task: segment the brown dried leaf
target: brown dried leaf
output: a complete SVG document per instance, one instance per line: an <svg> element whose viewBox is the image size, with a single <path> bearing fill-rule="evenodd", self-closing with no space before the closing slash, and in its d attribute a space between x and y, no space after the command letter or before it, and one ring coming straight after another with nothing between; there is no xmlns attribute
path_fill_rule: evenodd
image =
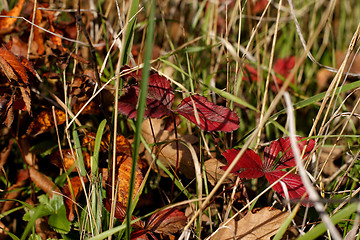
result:
<svg viewBox="0 0 360 240"><path fill-rule="evenodd" d="M31 103L30 92L30 88L28 87L20 87L20 88L22 99L24 102L26 107L26 111L30 114L31 114Z"/></svg>
<svg viewBox="0 0 360 240"><path fill-rule="evenodd" d="M127 206L130 178L132 163L132 158L129 156L125 154L120 154L122 155L117 156L116 160L115 183L115 187L118 183L117 201L121 203L122 205ZM133 197L135 197L138 191L143 180L142 172L141 171L139 167L137 167L136 170L136 175L135 182L134 193ZM111 196L112 182L112 178L110 177L109 176L107 188L108 196ZM111 171L109 172L112 172L112 168Z"/></svg>
<svg viewBox="0 0 360 240"><path fill-rule="evenodd" d="M53 195L53 191L59 192L60 194L60 189L55 185L53 181L44 174L32 167L29 168L30 173L30 177L31 179L35 184L35 185L41 189L51 197Z"/></svg>
<svg viewBox="0 0 360 240"><path fill-rule="evenodd" d="M162 234L171 235L176 233L182 229L183 229L187 221L187 219L184 213L180 211L175 208L173 208L169 209L163 210L152 215L148 221L147 225L147 229L148 229L152 232L154 232Z"/></svg>
<svg viewBox="0 0 360 240"><path fill-rule="evenodd" d="M25 187L26 182L29 177L28 171L24 169L22 169L18 171L17 176L16 183L7 189L7 193L1 198L6 199L17 199L20 195L22 192L21 190L24 185ZM3 213L11 209L15 203L14 201L5 201L2 206L1 209L1 213Z"/></svg>
<svg viewBox="0 0 360 240"><path fill-rule="evenodd" d="M234 239L234 233L237 239L247 240L264 239L270 239L277 231L284 221L290 214L287 212L283 212L277 209L273 209L269 207L267 207L255 212L248 212L245 217L237 221L233 219L226 225L229 228L222 228L217 232L209 239L214 240L227 240Z"/></svg>
<svg viewBox="0 0 360 240"><path fill-rule="evenodd" d="M210 183L210 184L214 186L220 179L223 175L225 171L221 169L222 166L226 166L218 160L213 158L211 159L209 159L204 162L205 170L207 175L207 179ZM236 177L232 174L231 174L227 176L224 183L233 182L235 178Z"/></svg>
<svg viewBox="0 0 360 240"><path fill-rule="evenodd" d="M73 167L73 171L75 171L75 159L71 153L71 150L69 149L65 149L61 151L64 159L64 166L61 159L61 155L59 151L56 151L51 154L49 158L51 163L59 168L61 168L65 167L66 170L68 170ZM90 155L86 152L84 151L82 152L83 156L84 162L86 169L90 169L90 160L91 162Z"/></svg>
<svg viewBox="0 0 360 240"><path fill-rule="evenodd" d="M22 83L27 84L28 82L28 75L27 75L25 67L24 67L16 56L10 51L5 48L0 48L0 55L11 67L20 78L20 81L21 79ZM14 79L12 80L19 80L18 78ZM11 79L12 78L8 79L11 80Z"/></svg>
<svg viewBox="0 0 360 240"><path fill-rule="evenodd" d="M95 101L91 101L81 112L81 114L91 114L98 115L100 112L99 103L98 105ZM77 103L72 106L72 111L73 109L74 114L77 114L85 104L87 102L81 102L77 101Z"/></svg>
<svg viewBox="0 0 360 240"><path fill-rule="evenodd" d="M170 168L175 168L177 160L177 146L176 142L171 140L177 139L175 137L175 133L164 130L164 120L158 119L151 119L152 128L151 127L149 118L143 121L142 128L142 134L149 145L155 143L154 139L156 139L156 143L164 142L169 144L163 144L154 146L152 150L156 155L161 162L166 166ZM183 144L179 142L178 147L179 151L178 166L178 170L188 178L191 179L195 177L194 166L192 156L189 149ZM184 140L192 144L197 143L197 137L190 135L184 135L178 134L178 140ZM152 162L152 158L149 153L145 150L145 157L149 164ZM154 165L154 169L164 176L168 176L158 169ZM197 152L198 152L198 148L195 146L193 146ZM154 131L154 137L151 129L155 130Z"/></svg>
<svg viewBox="0 0 360 240"><path fill-rule="evenodd" d="M31 136L37 136L37 135L45 132L54 127L54 122L53 115L51 110L44 110L39 115L38 114L36 119L32 122L28 128L26 133ZM55 113L57 120L57 125L61 125L65 122L66 118L65 112L61 111L62 110L55 109Z"/></svg>
<svg viewBox="0 0 360 240"><path fill-rule="evenodd" d="M75 216L74 215L74 202L77 201L82 191L82 185L81 180L79 176L75 176L70 180L71 188L68 183L69 182L66 183L62 189L62 193L67 197L64 197L64 203L66 210L67 219L70 221L73 221ZM84 184L88 181L86 177L83 177ZM71 194L71 190L72 188L73 194Z"/></svg>
<svg viewBox="0 0 360 240"><path fill-rule="evenodd" d="M37 53L40 55L42 55L44 52L45 51L44 46L44 42L43 33L41 33L39 28L35 27L33 31L34 36L34 40L37 44L38 46ZM36 12L35 21L34 21L36 25L40 25L42 20L42 12L38 9L36 9Z"/></svg>
<svg viewBox="0 0 360 240"><path fill-rule="evenodd" d="M0 18L0 34L5 34L11 31L17 19L18 18ZM24 4L24 0L19 0L19 1L15 7L11 10L7 12L3 11L2 11L1 15L8 16L18 17L19 16Z"/></svg>
<svg viewBox="0 0 360 240"><path fill-rule="evenodd" d="M18 79L15 73L9 63L0 55L0 66L2 71L6 76L9 80L14 79L14 80L18 80ZM0 49L1 51L1 47Z"/></svg>

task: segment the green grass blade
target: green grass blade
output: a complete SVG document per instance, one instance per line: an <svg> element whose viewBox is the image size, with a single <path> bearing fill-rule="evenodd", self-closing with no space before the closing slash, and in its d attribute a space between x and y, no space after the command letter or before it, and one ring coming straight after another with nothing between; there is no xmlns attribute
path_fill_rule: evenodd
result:
<svg viewBox="0 0 360 240"><path fill-rule="evenodd" d="M347 218L352 214L356 212L358 207L358 203L353 203L341 210L333 216L331 218L333 224L336 224ZM297 239L300 240L309 240L316 239L321 236L321 235L327 231L327 229L324 223L320 223L322 224L319 224L308 232L299 238Z"/></svg>
<svg viewBox="0 0 360 240"><path fill-rule="evenodd" d="M131 19L128 24L126 31L124 45L123 47L122 64L123 65L127 64L128 58L131 50L134 33L135 21L136 23L136 18L133 18L135 15L137 13L139 4L139 0L132 0L129 14L128 18Z"/></svg>
<svg viewBox="0 0 360 240"><path fill-rule="evenodd" d="M294 110L302 108L310 105L320 101L325 97L326 93L327 92L324 92L299 102L293 105L294 109ZM345 85L336 89L336 94L342 93L348 91L349 91L358 87L360 87L360 81L356 81ZM271 116L271 119L275 119L280 115L286 113L286 109L284 109Z"/></svg>
<svg viewBox="0 0 360 240"><path fill-rule="evenodd" d="M203 83L203 85L204 85L211 90L219 95L236 103L244 106L256 112L258 112L260 111L253 106L240 98L233 95L232 94L225 91L223 91L217 88L210 86L212 85L207 85Z"/></svg>
<svg viewBox="0 0 360 240"><path fill-rule="evenodd" d="M106 119L104 119L100 124L98 128L96 136L94 145L94 149L91 168L91 174L93 182L97 177L98 173L99 154L101 143L102 138L103 134L106 124Z"/></svg>
<svg viewBox="0 0 360 240"><path fill-rule="evenodd" d="M139 96L137 112L136 128L134 145L133 156L132 168L129 187L128 201L126 223L126 233L127 239L130 239L131 228L130 224L131 222L132 208L133 210L132 202L133 192L135 184L136 168L138 159L139 149L141 138L141 129L145 111L146 105L146 101L148 89L148 85L150 72L150 58L151 60L153 42L154 34L155 28L154 30L155 5L155 1L153 0L150 3L150 11L148 24L146 36L145 46L144 67L143 66L141 85Z"/></svg>
<svg viewBox="0 0 360 240"><path fill-rule="evenodd" d="M76 165L78 167L81 176L86 176L86 171L84 163L82 151L79 137L77 132L78 131L74 129L72 133L73 133L73 137L74 141L76 155L75 159Z"/></svg>

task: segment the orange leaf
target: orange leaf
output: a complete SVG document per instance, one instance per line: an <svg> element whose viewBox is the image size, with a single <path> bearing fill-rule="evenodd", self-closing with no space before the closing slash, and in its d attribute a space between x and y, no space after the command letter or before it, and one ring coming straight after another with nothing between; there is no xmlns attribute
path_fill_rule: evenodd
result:
<svg viewBox="0 0 360 240"><path fill-rule="evenodd" d="M64 203L66 210L67 219L70 221L74 221L74 210L73 206L75 201L79 198L80 194L82 191L82 185L81 180L79 176L75 176L70 180L71 188L70 188L68 183L66 183L62 189L62 193L67 197L64 197ZM86 177L83 177L84 184L88 181ZM71 190L72 188L73 194L71 194Z"/></svg>
<svg viewBox="0 0 360 240"><path fill-rule="evenodd" d="M0 34L5 34L11 31L17 19L18 18L7 18L4 17L0 18ZM17 17L19 16L24 4L24 0L19 0L18 4L11 10L7 12L3 11L2 11L1 15L6 16L10 16Z"/></svg>
<svg viewBox="0 0 360 240"><path fill-rule="evenodd" d="M75 160L73 156L71 154L71 150L69 149L64 149L66 150L62 150L62 153L64 161L64 166L61 159L61 156L59 151L57 151L53 152L50 156L49 158L51 163L59 168L63 168L63 167L67 170L74 166L75 162ZM90 167L90 155L86 152L84 151L82 152L83 156L84 162L86 169L89 169Z"/></svg>
<svg viewBox="0 0 360 240"><path fill-rule="evenodd" d="M122 154L117 157L116 161L115 178L115 187L119 181L117 196L117 201L121 203L122 205L127 206L130 177L132 164L132 158L124 154ZM134 192L133 198L137 194L137 190L138 191L143 180L142 172L141 171L139 167L137 167L136 170L136 174ZM107 190L108 196L111 196L112 183L112 179L110 176L108 180Z"/></svg>
<svg viewBox="0 0 360 240"><path fill-rule="evenodd" d="M35 27L34 28L34 41L37 43L38 47L37 52L39 55L43 54L45 49L44 48L44 43L43 34L41 33L39 28ZM41 23L42 18L42 14L40 10L37 9L36 12L35 21L34 21L36 25L40 25Z"/></svg>
<svg viewBox="0 0 360 240"><path fill-rule="evenodd" d="M54 127L54 122L53 115L51 110L44 110L39 115L38 114L36 119L32 122L31 123L27 130L27 134L33 136L43 133ZM66 119L66 116L64 112L60 110L55 109L55 113L57 120L57 125L60 125L64 123Z"/></svg>
<svg viewBox="0 0 360 240"><path fill-rule="evenodd" d="M0 48L0 55L11 67L14 71L20 78L16 78L11 75L11 77L10 79L6 72L5 73L9 79L9 80L13 79L14 80L21 80L23 84L24 83L27 84L28 82L28 75L27 75L25 67L21 64L18 58L10 51L5 48ZM8 67L7 66L5 70L3 65L4 71L8 69Z"/></svg>

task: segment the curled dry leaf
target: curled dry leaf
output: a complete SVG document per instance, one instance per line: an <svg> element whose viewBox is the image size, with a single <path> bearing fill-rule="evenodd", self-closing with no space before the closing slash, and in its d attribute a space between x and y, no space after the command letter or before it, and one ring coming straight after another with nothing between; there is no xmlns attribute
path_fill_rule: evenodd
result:
<svg viewBox="0 0 360 240"><path fill-rule="evenodd" d="M161 143L161 144L153 146L152 151L156 156L166 167L175 169L178 160L178 169L180 173L184 174L187 178L191 179L195 177L194 162L193 164L192 156L190 151L185 145L181 143L181 140L194 144L198 141L197 137L190 135L185 135L178 134L179 143L177 148L175 140L175 133L164 130L164 120L158 119L148 119L142 122L142 134L148 144ZM145 150L145 157L150 166L153 159L149 153ZM159 172L162 176L167 176L164 172L156 167L156 164L152 164L154 170ZM193 146L198 154L198 148L193 145ZM153 136L152 128L154 132ZM178 153L178 159L176 158Z"/></svg>
<svg viewBox="0 0 360 240"><path fill-rule="evenodd" d="M0 19L0 34L4 34L9 33L12 29L17 19L18 18L9 18L3 17L1 18ZM24 4L25 0L19 0L19 1L15 7L11 10L7 12L2 10L1 15L6 16L10 16L17 17L19 16Z"/></svg>
<svg viewBox="0 0 360 240"><path fill-rule="evenodd" d="M116 157L115 176L115 188L118 184L117 190L118 188L117 197L117 202L120 202L123 206L127 206L129 186L130 182L130 177L132 165L132 158L125 154L121 154ZM134 189L134 193L133 197L135 197L138 191L143 180L142 172L138 166L136 168L135 184ZM111 196L112 188L112 179L110 176L108 179L108 183L106 188L107 192L107 196ZM113 172L111 168L110 173Z"/></svg>
<svg viewBox="0 0 360 240"><path fill-rule="evenodd" d="M26 133L31 136L36 136L47 131L55 126L54 123L53 115L51 110L45 110L38 114L36 119L32 122L28 128ZM57 125L61 125L65 122L66 118L65 112L61 111L62 110L55 109L55 113L57 120Z"/></svg>
<svg viewBox="0 0 360 240"><path fill-rule="evenodd" d="M289 212L283 212L277 209L268 208L263 208L257 211L248 212L243 218L238 221L232 219L228 224L220 226L220 229L214 234L210 237L210 240L230 240L234 239L234 233L237 239L248 240L269 239L276 234L278 230L283 223L285 219L289 216Z"/></svg>
<svg viewBox="0 0 360 240"><path fill-rule="evenodd" d="M219 131L230 132L235 130L239 128L239 119L236 113L225 107L216 105L208 101L205 97L194 95L183 99L177 108L177 112L198 126L205 131ZM199 124L195 117L197 111L199 118Z"/></svg>
<svg viewBox="0 0 360 240"><path fill-rule="evenodd" d="M4 199L17 199L20 195L22 193L21 189L26 183L29 177L29 173L27 170L23 169L22 169L18 171L17 176L16 183L11 185L7 190L5 195L1 197ZM1 208L1 213L3 213L11 209L15 203L15 201L4 201L3 204L0 204Z"/></svg>
<svg viewBox="0 0 360 240"><path fill-rule="evenodd" d="M54 195L53 194L53 191L59 192L59 193L61 192L51 179L44 174L32 167L29 168L30 176L31 180L33 181L35 185L41 189L50 196Z"/></svg>
<svg viewBox="0 0 360 240"><path fill-rule="evenodd" d="M83 188L82 185L81 180L79 176L74 176L70 181L71 187L68 182L66 183L62 189L62 193L66 196L62 199L64 199L64 203L66 211L67 218L69 221L73 221L75 216L74 215L74 204L78 199ZM83 177L84 184L88 181L86 177ZM74 195L71 194L71 188L72 190Z"/></svg>
<svg viewBox="0 0 360 240"><path fill-rule="evenodd" d="M163 210L152 215L149 219L147 223L147 228L149 231L167 235L171 235L176 233L183 229L187 221L187 219L184 213L180 211L175 208L173 208L169 209Z"/></svg>
<svg viewBox="0 0 360 240"><path fill-rule="evenodd" d="M5 60L9 66L6 66L5 68L3 65L3 61L1 61L1 65L3 69L9 71L9 67L10 66L14 72L10 74L12 75L7 75L9 79L9 80L13 80L18 81L21 83L27 84L28 82L28 76L25 68L21 63L17 57L10 51L3 47L1 48L0 49L0 57ZM14 77L13 73L16 73ZM7 74L6 71L5 74Z"/></svg>
<svg viewBox="0 0 360 240"><path fill-rule="evenodd" d="M207 180L211 183L210 184L214 186L220 179L224 174L225 171L221 168L225 166L225 165L218 160L214 158L210 159L209 159L204 162L205 171L207 176ZM229 174L226 178L224 182L224 184L232 182L236 179L235 178L232 174Z"/></svg>
<svg viewBox="0 0 360 240"><path fill-rule="evenodd" d="M118 219L118 220L122 222L125 220L126 214L126 207L119 202L116 202L115 204L115 208L114 217ZM132 226L133 227L136 229L144 229L145 227L145 222L139 219L139 220L135 222ZM111 212L111 201L109 198L105 198L103 201L104 206L107 211L110 212ZM138 219L134 216L132 216L131 219L133 220Z"/></svg>
<svg viewBox="0 0 360 240"><path fill-rule="evenodd" d="M71 154L71 150L69 149L63 149L62 152L63 157L64 161L64 165L63 165L60 152L58 150L54 152L49 156L50 162L51 163L57 167L60 168L65 168L65 170L69 170L72 167L74 172L76 170L75 165L75 160L76 154L75 157ZM91 159L89 154L85 151L82 152L83 156L84 164L86 169L90 169Z"/></svg>

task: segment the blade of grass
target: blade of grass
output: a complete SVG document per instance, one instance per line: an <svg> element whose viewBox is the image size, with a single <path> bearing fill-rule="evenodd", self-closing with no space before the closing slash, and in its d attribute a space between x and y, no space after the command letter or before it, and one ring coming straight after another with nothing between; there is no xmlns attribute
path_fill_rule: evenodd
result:
<svg viewBox="0 0 360 240"><path fill-rule="evenodd" d="M131 50L134 32L135 22L136 18L133 18L137 13L138 8L139 4L139 0L135 0L131 1L131 7L130 7L128 19L130 19L129 23L126 28L126 32L123 46L122 55L122 65L123 65L127 64L128 58Z"/></svg>
<svg viewBox="0 0 360 240"><path fill-rule="evenodd" d="M358 205L359 203L356 202L349 205L343 209L333 216L331 218L332 223L335 224L339 223L345 219L349 218L349 216L357 211ZM321 223L299 238L297 239L300 240L309 240L316 239L319 237L328 230L325 225L324 223Z"/></svg>
<svg viewBox="0 0 360 240"><path fill-rule="evenodd" d="M75 159L76 165L80 172L81 177L82 176L86 176L86 170L84 164L83 156L82 153L81 146L79 138L77 131L77 130L74 129L72 133L73 133L73 137L74 141L76 155Z"/></svg>
<svg viewBox="0 0 360 240"><path fill-rule="evenodd" d="M92 180L95 181L97 177L98 173L99 154L101 142L103 134L106 124L106 119L104 119L100 124L98 128L95 140L94 147L93 157L92 159L91 172Z"/></svg>
<svg viewBox="0 0 360 240"><path fill-rule="evenodd" d="M137 110L136 127L133 155L132 169L130 179L128 199L127 213L126 218L126 235L127 239L130 239L131 229L131 219L133 206L132 205L132 200L135 183L135 179L136 169L138 158L139 149L141 138L141 129L145 111L147 94L148 90L148 86L150 70L150 61L152 53L153 40L154 36L154 32L155 2L156 1L152 0L149 4L150 4L150 12L146 36L145 48L144 65L142 75L141 86L140 90Z"/></svg>

